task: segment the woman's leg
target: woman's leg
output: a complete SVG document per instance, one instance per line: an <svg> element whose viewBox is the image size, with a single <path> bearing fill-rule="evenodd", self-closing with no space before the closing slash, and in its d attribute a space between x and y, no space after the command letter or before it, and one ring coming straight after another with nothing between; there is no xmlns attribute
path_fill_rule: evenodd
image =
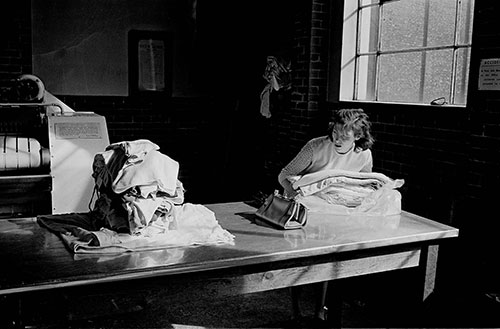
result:
<svg viewBox="0 0 500 329"><path fill-rule="evenodd" d="M328 281L326 281L318 284L319 291L317 296L315 313L315 317L322 320L326 320L327 314L326 314L328 310L326 306L326 298L328 286Z"/></svg>

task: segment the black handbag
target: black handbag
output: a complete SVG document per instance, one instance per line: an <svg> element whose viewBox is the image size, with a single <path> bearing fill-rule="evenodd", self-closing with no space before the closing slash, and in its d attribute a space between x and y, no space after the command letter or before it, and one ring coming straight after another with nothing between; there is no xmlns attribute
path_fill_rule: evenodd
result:
<svg viewBox="0 0 500 329"><path fill-rule="evenodd" d="M280 195L278 191L276 191L269 195L261 206L256 212L257 216L267 222L281 229L297 229L306 225L307 221L307 208L302 204L292 199Z"/></svg>

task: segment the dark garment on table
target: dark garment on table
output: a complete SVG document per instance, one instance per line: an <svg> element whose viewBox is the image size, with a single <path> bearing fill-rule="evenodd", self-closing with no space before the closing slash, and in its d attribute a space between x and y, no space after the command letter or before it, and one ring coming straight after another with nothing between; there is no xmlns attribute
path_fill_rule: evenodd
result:
<svg viewBox="0 0 500 329"><path fill-rule="evenodd" d="M96 236L90 231L97 231L101 228L95 225L95 220L93 217L92 213L70 213L66 214L46 215L41 215L37 217L37 222L42 226L57 234L70 234L78 238L83 241L87 242L91 245L98 246L99 244Z"/></svg>

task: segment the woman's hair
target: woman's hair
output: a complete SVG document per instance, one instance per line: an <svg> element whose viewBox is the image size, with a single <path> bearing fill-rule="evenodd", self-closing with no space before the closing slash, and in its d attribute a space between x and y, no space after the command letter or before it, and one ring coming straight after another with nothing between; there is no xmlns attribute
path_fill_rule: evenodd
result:
<svg viewBox="0 0 500 329"><path fill-rule="evenodd" d="M333 113L332 121L329 123L328 134L329 139L333 141L333 132L335 125L340 124L343 128L343 132L353 130L354 136L360 138L355 141L355 148L363 150L369 149L374 144L374 139L371 135L371 122L370 122L367 114L361 109L339 109Z"/></svg>

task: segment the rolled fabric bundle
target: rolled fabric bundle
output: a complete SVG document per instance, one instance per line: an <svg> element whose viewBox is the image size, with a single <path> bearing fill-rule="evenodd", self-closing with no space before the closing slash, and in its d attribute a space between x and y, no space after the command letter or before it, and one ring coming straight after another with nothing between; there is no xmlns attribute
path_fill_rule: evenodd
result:
<svg viewBox="0 0 500 329"><path fill-rule="evenodd" d="M0 170L15 170L22 169L37 168L42 165L46 165L50 158L47 154L48 150L42 148L40 144L36 139L27 137L3 136L0 139Z"/></svg>

